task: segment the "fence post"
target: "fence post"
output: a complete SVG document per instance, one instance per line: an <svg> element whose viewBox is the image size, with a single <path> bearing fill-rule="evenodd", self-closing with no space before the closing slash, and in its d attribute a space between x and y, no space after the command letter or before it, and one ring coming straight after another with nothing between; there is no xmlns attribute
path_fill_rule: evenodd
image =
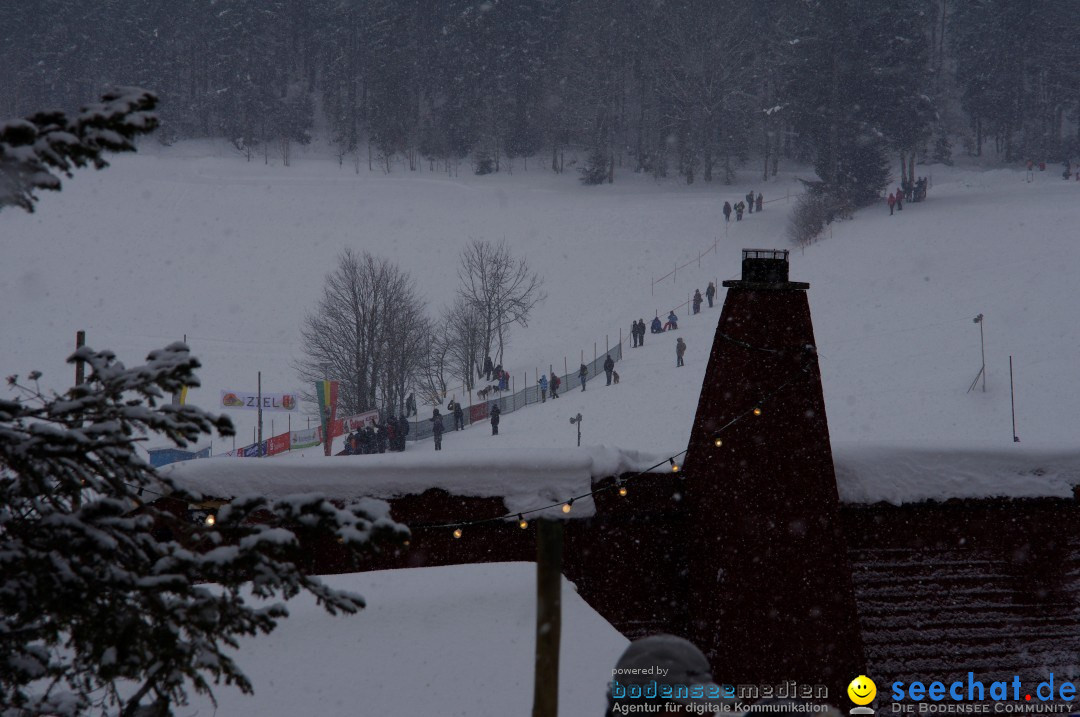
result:
<svg viewBox="0 0 1080 717"><path fill-rule="evenodd" d="M673 272L673 285L676 283L677 271L677 261Z"/></svg>
<svg viewBox="0 0 1080 717"><path fill-rule="evenodd" d="M609 339L608 335L605 335L605 349L606 353L610 351L609 340ZM621 327L620 329L620 335L621 333Z"/></svg>
<svg viewBox="0 0 1080 717"><path fill-rule="evenodd" d="M597 342L594 341L594 365L597 359Z"/></svg>

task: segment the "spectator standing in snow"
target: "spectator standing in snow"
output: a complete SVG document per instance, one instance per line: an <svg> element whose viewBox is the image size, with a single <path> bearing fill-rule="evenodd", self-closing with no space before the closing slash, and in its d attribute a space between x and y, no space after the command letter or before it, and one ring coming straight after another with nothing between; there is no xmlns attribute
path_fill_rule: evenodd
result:
<svg viewBox="0 0 1080 717"><path fill-rule="evenodd" d="M737 221L741 221L743 217L743 214L745 210L745 204L741 201L735 205L735 209Z"/></svg>
<svg viewBox="0 0 1080 717"><path fill-rule="evenodd" d="M890 210L890 215L893 215L896 202L896 198L894 194L889 193L887 199L887 203Z"/></svg>
<svg viewBox="0 0 1080 717"><path fill-rule="evenodd" d="M406 399L406 406L405 404L406 411L405 416L413 415L417 415L417 410L415 400L414 392L410 392L410 393Z"/></svg>
<svg viewBox="0 0 1080 717"><path fill-rule="evenodd" d="M897 211L901 211L903 207L903 199L904 197L902 189L898 188L895 193L896 205Z"/></svg>
<svg viewBox="0 0 1080 717"><path fill-rule="evenodd" d="M651 329L652 333L656 334L663 333L664 330L662 326L661 321L657 315L652 321L651 325Z"/></svg>
<svg viewBox="0 0 1080 717"><path fill-rule="evenodd" d="M386 445L386 450L391 452L396 451L397 441L397 431L398 423L396 417L391 413L387 418L385 427Z"/></svg>
<svg viewBox="0 0 1080 717"><path fill-rule="evenodd" d="M409 421L403 414L399 419L398 434L397 432L398 440L398 450L403 452L406 448L406 438L410 431Z"/></svg>
<svg viewBox="0 0 1080 717"><path fill-rule="evenodd" d="M732 211L732 207L729 201L725 201L723 207L723 211L724 217L726 222L729 222Z"/></svg>
<svg viewBox="0 0 1080 717"><path fill-rule="evenodd" d="M435 408L432 415L433 433L435 446L435 450L441 450L442 442L442 437L444 430L443 420L438 408Z"/></svg>
<svg viewBox="0 0 1080 717"><path fill-rule="evenodd" d="M552 399L558 398L558 390L561 384L561 379L552 371L550 378L549 385Z"/></svg>
<svg viewBox="0 0 1080 717"><path fill-rule="evenodd" d="M754 209L755 197L753 190L751 190L746 196L746 201L749 213L753 213Z"/></svg>
<svg viewBox="0 0 1080 717"><path fill-rule="evenodd" d="M679 319L672 309L669 313L666 324L663 327L665 331L670 330L674 331L678 329L677 323Z"/></svg>
<svg viewBox="0 0 1080 717"><path fill-rule="evenodd" d="M646 330L646 325L643 318L639 318L638 329L639 334L638 339L638 345L641 346L643 345L644 337Z"/></svg>
<svg viewBox="0 0 1080 717"><path fill-rule="evenodd" d="M490 355L485 358L484 367L484 374L485 378L489 383L492 379L491 376L494 369L494 365L490 356Z"/></svg>
<svg viewBox="0 0 1080 717"><path fill-rule="evenodd" d="M578 376L580 381L582 393L586 390L586 382L588 373L588 369L586 365L582 363L579 369Z"/></svg>
<svg viewBox="0 0 1080 717"><path fill-rule="evenodd" d="M692 311L695 315L699 313L702 302L702 296L699 289L695 289L692 301Z"/></svg>
<svg viewBox="0 0 1080 717"><path fill-rule="evenodd" d="M546 395L548 387L548 380L546 375L541 375L538 382L539 389L542 403L546 402Z"/></svg>
<svg viewBox="0 0 1080 717"><path fill-rule="evenodd" d="M612 382L612 373L614 369L614 361L610 355L608 354L603 365L606 375L607 381L606 385L610 386Z"/></svg>
<svg viewBox="0 0 1080 717"><path fill-rule="evenodd" d="M713 308L713 302L716 292L715 286L713 282L709 282L706 292L706 297L708 304L709 308Z"/></svg>
<svg viewBox="0 0 1080 717"><path fill-rule="evenodd" d="M763 195L759 192L756 198L756 211L760 213L763 207Z"/></svg>
<svg viewBox="0 0 1080 717"><path fill-rule="evenodd" d="M462 430L464 426L463 417L463 409L461 403L455 400L453 412L455 427L455 431Z"/></svg>
<svg viewBox="0 0 1080 717"><path fill-rule="evenodd" d="M501 411L497 402L493 402L489 412L492 429L492 435L498 435L498 430Z"/></svg>
<svg viewBox="0 0 1080 717"><path fill-rule="evenodd" d="M684 359L683 359L686 347L686 345L681 337L679 338L676 345L677 367L680 367L684 365Z"/></svg>

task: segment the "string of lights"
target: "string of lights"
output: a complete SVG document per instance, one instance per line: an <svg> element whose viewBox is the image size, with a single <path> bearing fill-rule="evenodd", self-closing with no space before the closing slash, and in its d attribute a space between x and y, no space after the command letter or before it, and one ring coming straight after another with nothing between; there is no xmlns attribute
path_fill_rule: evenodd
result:
<svg viewBox="0 0 1080 717"><path fill-rule="evenodd" d="M454 539L463 538L465 529L481 525L515 520L521 529L527 529L530 524L527 516L557 508L567 515L572 511L575 502L614 490L621 497L627 497L629 493L628 484L652 474L667 462L672 473L680 473L682 466L676 459L686 455L688 448L629 476L619 477L611 484L552 503L521 511L513 511L489 518L436 523L413 524L408 526L411 530L428 530L451 529ZM764 395L750 407L736 415L712 434L715 447L723 446L723 433L739 422L751 416L760 418L764 413L764 405L798 378L802 374L808 374L808 361L769 393ZM744 349L778 355L782 350L756 346L719 332L717 336ZM211 510L194 511L199 521L213 527L217 517ZM147 488L124 483L130 487L139 489L140 496L143 492L162 497L167 495ZM808 345L803 348L810 357L817 356L816 347Z"/></svg>
<svg viewBox="0 0 1080 717"><path fill-rule="evenodd" d="M618 478L615 482L588 492L545 505L518 512L511 511L501 515L489 518L428 524L413 524L408 526L412 530L424 530L452 529L452 536L456 539L463 538L466 529L480 525L498 523L513 519L522 530L527 529L530 524L526 516L560 507L563 513L570 514L576 501L610 491L615 490L620 497L627 497L629 492L627 484L652 474L654 470L668 463L672 473L678 473L682 467L676 460L688 452L688 448L632 475ZM808 374L809 365L803 365L783 382L756 402L753 406L737 414L725 424L713 432L713 442L716 447L721 447L723 443L722 434L738 422L750 417L761 417L764 413L764 405L803 374ZM776 349L765 349L742 342L731 340L747 349L777 353ZM815 354L813 346L806 346L807 352Z"/></svg>

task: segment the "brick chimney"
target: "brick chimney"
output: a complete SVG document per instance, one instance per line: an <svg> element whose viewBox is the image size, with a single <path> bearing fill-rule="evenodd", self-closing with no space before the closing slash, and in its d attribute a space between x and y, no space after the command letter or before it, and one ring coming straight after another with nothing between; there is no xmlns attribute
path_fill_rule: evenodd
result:
<svg viewBox="0 0 1080 717"><path fill-rule="evenodd" d="M853 581L839 514L839 503L806 283L789 282L787 250L743 250L742 279L722 282L728 290L714 339L684 467L689 530L689 637L708 654L717 681L736 684L785 682L827 685L831 703L847 706L846 685L866 667L853 590Z"/></svg>

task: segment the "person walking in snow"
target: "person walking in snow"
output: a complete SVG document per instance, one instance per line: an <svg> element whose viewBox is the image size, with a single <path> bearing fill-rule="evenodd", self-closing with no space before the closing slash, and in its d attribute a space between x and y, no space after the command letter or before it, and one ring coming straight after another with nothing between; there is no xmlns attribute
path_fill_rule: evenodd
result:
<svg viewBox="0 0 1080 717"><path fill-rule="evenodd" d="M754 209L755 199L755 195L752 189L746 196L746 201L749 213L753 213Z"/></svg>
<svg viewBox="0 0 1080 717"><path fill-rule="evenodd" d="M501 411L497 402L493 402L489 412L492 429L492 435L498 435L498 430Z"/></svg>
<svg viewBox="0 0 1080 717"><path fill-rule="evenodd" d="M887 202L890 212L890 216L894 214L894 210L896 202L896 198L894 194L889 193L887 198Z"/></svg>
<svg viewBox="0 0 1080 717"><path fill-rule="evenodd" d="M580 381L582 393L586 390L586 382L588 373L588 369L586 365L582 363L579 369L578 376Z"/></svg>
<svg viewBox="0 0 1080 717"><path fill-rule="evenodd" d="M684 356L686 345L681 337L677 341L676 347L677 363L677 367L681 367L684 366Z"/></svg>
<svg viewBox="0 0 1080 717"><path fill-rule="evenodd" d="M444 426L442 417L438 408L435 408L431 419L433 426L433 434L435 446L435 450L441 450L442 442L442 437L444 430Z"/></svg>
<svg viewBox="0 0 1080 717"><path fill-rule="evenodd" d="M708 304L709 308L713 308L713 301L716 293L716 289L713 282L709 282L706 291L706 297Z"/></svg>
<svg viewBox="0 0 1080 717"><path fill-rule="evenodd" d="M608 354L603 365L604 370L606 374L607 381L606 385L610 386L612 382L612 373L614 369L614 361L609 353Z"/></svg>
<svg viewBox="0 0 1080 717"><path fill-rule="evenodd" d="M548 380L546 375L540 375L538 383L542 403L546 402L546 397L548 386Z"/></svg>
<svg viewBox="0 0 1080 717"><path fill-rule="evenodd" d="M485 359L483 372L486 381L490 382L492 380L491 376L494 369L494 365L489 354Z"/></svg>
<svg viewBox="0 0 1080 717"><path fill-rule="evenodd" d="M737 221L741 221L745 210L745 204L741 201L735 205L735 209Z"/></svg>
<svg viewBox="0 0 1080 717"><path fill-rule="evenodd" d="M725 222L729 222L732 211L732 207L729 201L725 201L723 207L723 211Z"/></svg>
<svg viewBox="0 0 1080 717"><path fill-rule="evenodd" d="M763 207L763 195L759 192L756 198L756 211L760 213Z"/></svg>
<svg viewBox="0 0 1080 717"><path fill-rule="evenodd" d="M552 371L550 378L549 385L552 399L558 398L558 390L561 384L561 379Z"/></svg>
<svg viewBox="0 0 1080 717"><path fill-rule="evenodd" d="M695 289L692 302L692 311L695 315L699 313L701 305L703 300L699 289Z"/></svg>

